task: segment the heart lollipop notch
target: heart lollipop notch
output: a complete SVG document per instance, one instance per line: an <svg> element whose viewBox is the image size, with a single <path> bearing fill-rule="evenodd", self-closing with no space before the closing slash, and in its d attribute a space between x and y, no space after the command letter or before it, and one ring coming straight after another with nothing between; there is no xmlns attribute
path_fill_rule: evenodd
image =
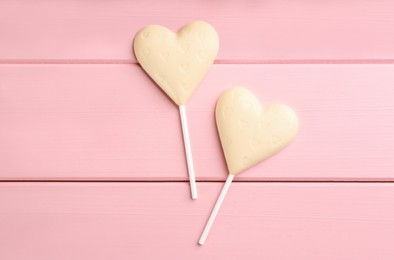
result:
<svg viewBox="0 0 394 260"><path fill-rule="evenodd" d="M178 105L185 105L212 65L217 54L219 46L219 38L214 28L208 23L201 21L196 21L188 24L181 28L178 32L174 32L162 26L156 25L150 25L143 28L137 33L134 42L134 51L137 59L145 71L170 98Z"/></svg>
<svg viewBox="0 0 394 260"><path fill-rule="evenodd" d="M229 172L234 175L238 174L262 161L281 150L289 144L297 134L298 128L298 120L296 115L292 109L285 105L281 104L274 104L262 107L253 93L244 88L238 87L234 87L223 93L219 99L216 106L216 120L218 130Z"/></svg>

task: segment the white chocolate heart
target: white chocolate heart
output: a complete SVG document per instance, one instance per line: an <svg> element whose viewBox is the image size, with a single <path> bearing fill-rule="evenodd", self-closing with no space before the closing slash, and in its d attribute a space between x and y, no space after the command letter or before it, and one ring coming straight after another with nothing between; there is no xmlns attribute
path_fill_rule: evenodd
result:
<svg viewBox="0 0 394 260"><path fill-rule="evenodd" d="M146 26L137 33L134 42L134 51L137 59L145 71L176 104L181 105L185 105L195 90L199 85L213 63L218 51L219 45L219 41L218 36L214 28L206 22L196 21L186 25L176 33L164 27L157 25Z"/></svg>
<svg viewBox="0 0 394 260"><path fill-rule="evenodd" d="M296 115L292 109L285 105L277 104L262 107L257 99L252 92L244 88L238 87L234 87L224 92L220 97L216 106L216 118L217 126L225 157L230 174L236 175L274 154L278 152L291 142L297 133L298 129L298 120Z"/></svg>

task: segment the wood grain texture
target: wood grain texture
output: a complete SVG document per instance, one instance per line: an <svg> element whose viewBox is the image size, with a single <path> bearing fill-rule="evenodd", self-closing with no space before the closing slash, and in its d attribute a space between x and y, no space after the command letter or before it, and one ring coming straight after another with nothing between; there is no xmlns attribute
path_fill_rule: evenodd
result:
<svg viewBox="0 0 394 260"><path fill-rule="evenodd" d="M382 259L386 260L394 258L392 243L394 239L394 184L323 184L233 183L206 243L203 247L197 245L198 238L223 183L199 183L200 195L199 201L190 201L188 183L0 183L0 258L10 260L33 259L47 260L92 259L98 260L149 259L259 259L280 260L284 259L345 260L354 259L361 260Z"/></svg>
<svg viewBox="0 0 394 260"><path fill-rule="evenodd" d="M0 260L59 260L188 259L351 260L394 260L394 139L392 135L394 124L394 1L388 0L326 1L287 0L203 1L176 0L112 1L68 0L53 1L0 0ZM217 63L187 106L194 159L200 198L191 202L186 169L178 110L140 69L132 52L132 41L137 30L148 24L157 23L174 30L195 19L206 20L218 30L221 44ZM198 239L222 185L206 181L226 179L227 173L214 122L214 105L221 92L233 85L245 86L252 90L263 103L284 102L293 107L301 120L300 133L293 144L281 153L237 177L231 188L205 246L197 246ZM386 183L261 183L265 180L294 181L391 181ZM5 182L4 180L82 180L133 181L127 182Z"/></svg>
<svg viewBox="0 0 394 260"><path fill-rule="evenodd" d="M187 173L177 107L155 86L137 65L1 65L0 72L0 179L95 180L187 180ZM294 142L281 153L240 175L238 180L394 180L394 140L392 136L394 125L394 65L215 65L187 106L191 141L197 180L225 180L227 172L215 124L214 109L217 98L227 88L234 85L246 86L253 91L263 104L282 102L292 106L299 116L301 128Z"/></svg>
<svg viewBox="0 0 394 260"><path fill-rule="evenodd" d="M198 19L210 22L217 30L220 36L221 44L218 58L219 62L266 62L282 60L307 60L361 60L368 61L381 60L394 61L394 2L390 0L329 1L325 0L311 1L300 0L230 1L199 1L165 0L157 4L156 0L134 1L100 1L99 3L86 0L56 1L43 0L35 1L13 0L1 0L0 5L0 62L99 62L124 63L135 62L131 47L134 35L142 27L149 24L161 24L174 30L191 21Z"/></svg>

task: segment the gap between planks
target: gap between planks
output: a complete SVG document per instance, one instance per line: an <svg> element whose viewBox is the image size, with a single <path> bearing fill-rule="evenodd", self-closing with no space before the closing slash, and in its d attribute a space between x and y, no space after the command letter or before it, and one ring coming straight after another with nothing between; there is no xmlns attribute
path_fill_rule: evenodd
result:
<svg viewBox="0 0 394 260"><path fill-rule="evenodd" d="M180 180L0 180L0 183L187 183L190 181ZM235 180L232 182L245 183L299 183L351 183L360 184L381 183L385 183L389 184L394 183L394 180L286 180L282 181L276 180ZM226 180L198 180L197 183L224 183Z"/></svg>
<svg viewBox="0 0 394 260"><path fill-rule="evenodd" d="M213 64L274 64L272 65L279 64L277 65L284 64L350 64L348 65L355 64L394 64L394 59L356 59L352 60L346 59L320 59L312 60L314 59L296 60L252 60L246 59L244 60L216 60ZM96 59L88 60L54 60L50 59L46 60L45 59L41 60L0 60L0 65L40 65L44 64L51 65L67 65L71 64L92 65L108 65L131 64L138 64L137 62L130 60L94 60Z"/></svg>

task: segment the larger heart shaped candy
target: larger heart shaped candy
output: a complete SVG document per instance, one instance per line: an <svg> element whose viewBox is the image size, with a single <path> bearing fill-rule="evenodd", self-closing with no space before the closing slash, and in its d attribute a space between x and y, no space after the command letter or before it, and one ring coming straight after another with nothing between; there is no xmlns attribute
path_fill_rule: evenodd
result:
<svg viewBox="0 0 394 260"><path fill-rule="evenodd" d="M219 99L216 108L216 120L220 138L228 167L230 173L235 175L254 165L278 152L291 142L297 133L298 129L298 120L296 115L292 109L285 105L277 104L262 107L257 99L252 92L244 88L238 87L234 87L223 93Z"/></svg>
<svg viewBox="0 0 394 260"><path fill-rule="evenodd" d="M134 51L137 59L145 71L176 104L181 105L185 105L204 77L213 63L218 51L219 45L218 35L213 27L207 23L202 21L196 21L186 25L177 32L174 32L164 27L157 25L146 26L137 33L134 42Z"/></svg>

